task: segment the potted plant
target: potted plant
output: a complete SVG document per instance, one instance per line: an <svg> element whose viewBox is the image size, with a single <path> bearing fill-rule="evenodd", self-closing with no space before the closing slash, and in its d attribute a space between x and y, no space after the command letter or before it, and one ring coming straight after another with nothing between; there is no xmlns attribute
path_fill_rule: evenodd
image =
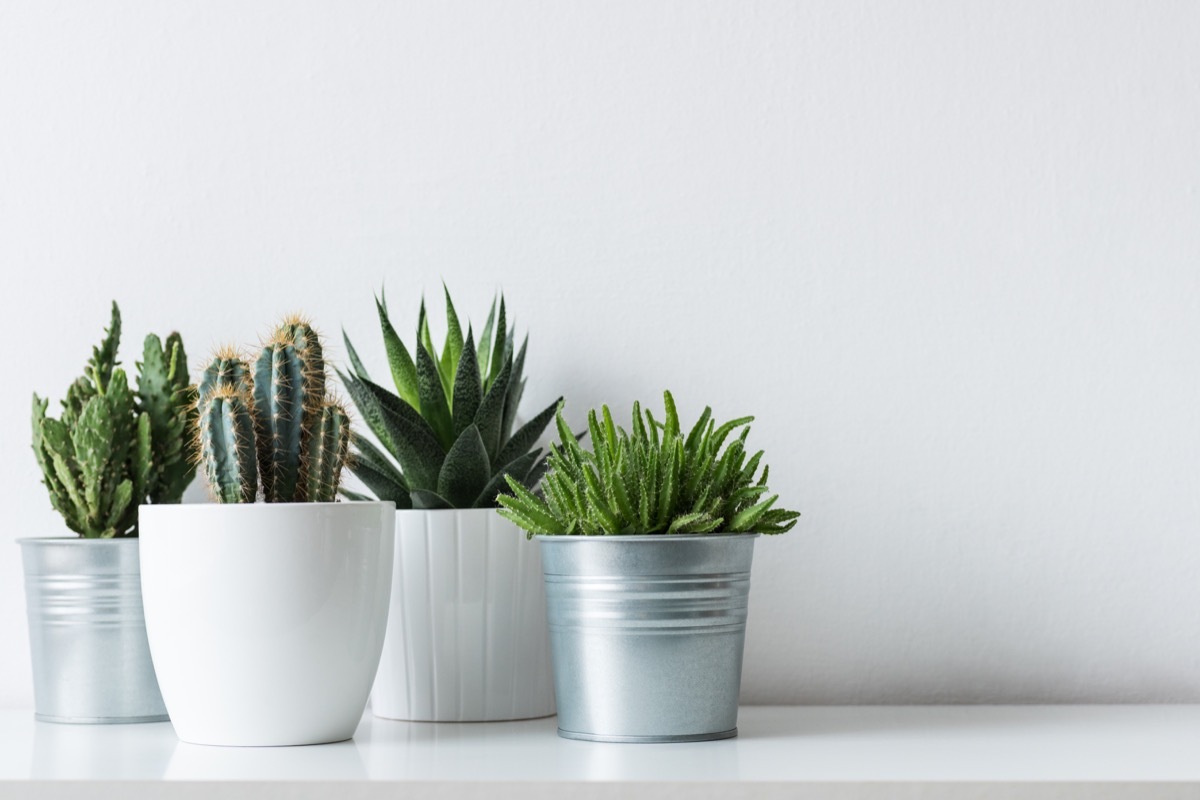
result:
<svg viewBox="0 0 1200 800"><path fill-rule="evenodd" d="M196 394L199 421L197 451L215 504L141 507L143 593L149 642L165 702L179 737L186 742L225 745L299 745L350 739L362 715L380 657L391 585L394 509L392 502L335 502L351 434L347 412L326 390L326 373L320 337L304 319L290 318L276 328L252 366L233 349L220 350L207 366Z"/></svg>
<svg viewBox="0 0 1200 800"><path fill-rule="evenodd" d="M154 333L146 336L135 387L117 361L121 330L120 310L114 301L110 326L101 345L95 348L83 375L69 387L58 420L47 415L49 401L33 395L33 448L53 507L78 538L31 538L18 540L22 547L37 718L48 721L101 723L161 721L167 718L147 645L139 576L137 508L140 503L178 503L195 472L185 453L196 422L187 391L189 380L183 342L176 332L162 342Z"/></svg>
<svg viewBox="0 0 1200 800"><path fill-rule="evenodd" d="M537 442L553 415L557 401L513 433L524 385L525 343L514 353L515 331L507 327L504 299L493 305L478 343L469 324L465 336L448 291L444 292L448 333L440 355L435 351L422 301L413 358L391 324L384 298L375 300L396 395L372 381L348 338L345 342L353 371L340 377L379 444L355 435L351 471L379 498L396 502L396 544L392 607L381 665L372 696L373 713L386 718L429 721L477 721L532 718L555 713L540 564L536 550L523 545L521 531L495 513L496 498L507 479L532 489L546 468Z"/></svg>
<svg viewBox="0 0 1200 800"><path fill-rule="evenodd" d="M615 425L608 408L588 414L593 451L582 448L557 414L560 442L552 447L540 497L515 480L507 482L512 493L501 495L502 514L540 540L559 710L559 734L566 738L627 742L676 742L727 738L735 735L753 544L759 533L776 534L791 529L799 513L775 508L776 495L768 495L766 466L756 479L763 452L748 456L746 446L751 416L716 425L708 408L685 436L670 392L666 392L663 423L634 403L631 432ZM741 432L726 446L724 442L740 428Z"/></svg>

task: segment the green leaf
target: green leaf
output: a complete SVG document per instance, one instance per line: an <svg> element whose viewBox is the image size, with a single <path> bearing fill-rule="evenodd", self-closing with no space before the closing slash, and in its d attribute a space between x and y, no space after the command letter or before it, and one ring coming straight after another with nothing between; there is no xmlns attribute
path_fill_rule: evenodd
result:
<svg viewBox="0 0 1200 800"><path fill-rule="evenodd" d="M421 416L428 422L444 449L449 448L455 441L454 427L443 384L434 357L422 346L417 349L417 370Z"/></svg>
<svg viewBox="0 0 1200 800"><path fill-rule="evenodd" d="M369 379L368 373L348 335L343 327L343 337L348 357L350 361L353 372L356 377L363 379Z"/></svg>
<svg viewBox="0 0 1200 800"><path fill-rule="evenodd" d="M673 438L679 436L680 432L680 425L675 403L673 397L669 391L664 391L665 414L666 414L663 432L665 438Z"/></svg>
<svg viewBox="0 0 1200 800"><path fill-rule="evenodd" d="M356 456L349 465L352 473L381 501L391 501L396 503L398 508L411 507L411 500L408 490L385 471L380 469L374 462Z"/></svg>
<svg viewBox="0 0 1200 800"><path fill-rule="evenodd" d="M731 532L744 532L751 531L760 518L769 510L778 499L778 495L773 495L752 506L737 513L728 525Z"/></svg>
<svg viewBox="0 0 1200 800"><path fill-rule="evenodd" d="M384 475L392 482L407 490L407 484L402 474L396 468L391 459L378 448L367 438L356 431L352 431L352 442L357 451L355 456L356 460L368 462L373 468Z"/></svg>
<svg viewBox="0 0 1200 800"><path fill-rule="evenodd" d="M564 527L553 515L545 503L516 480L509 476L507 483L513 495L500 494L498 499L502 507L508 510L511 514L500 513L528 531L546 534L561 533Z"/></svg>
<svg viewBox="0 0 1200 800"><path fill-rule="evenodd" d="M506 367L511 370L511 359L507 357L506 350L508 346L508 331L506 327L505 300L501 293L498 320L496 326L496 334L489 366L490 373L488 379L488 385L494 385L498 379L500 372Z"/></svg>
<svg viewBox="0 0 1200 800"><path fill-rule="evenodd" d="M560 397L522 427L506 442L500 450L496 462L501 464L505 464L525 453L540 439L549 423L554 417L564 399Z"/></svg>
<svg viewBox="0 0 1200 800"><path fill-rule="evenodd" d="M392 326L383 300L376 298L376 304L392 376L400 398L415 409L420 407L417 371L409 352ZM360 374L359 379L366 380L366 376Z"/></svg>
<svg viewBox="0 0 1200 800"><path fill-rule="evenodd" d="M339 490L339 494L348 500L355 502L371 502L376 499L340 486Z"/></svg>
<svg viewBox="0 0 1200 800"><path fill-rule="evenodd" d="M495 320L496 306L496 300L494 299L484 328L477 346L477 361L484 384L486 390L491 384L487 379L491 358L491 339Z"/></svg>
<svg viewBox="0 0 1200 800"><path fill-rule="evenodd" d="M455 377L451 408L454 433L456 437L470 425L474 423L477 412L483 396L482 381L477 361L472 334L468 328L465 346L460 357Z"/></svg>
<svg viewBox="0 0 1200 800"><path fill-rule="evenodd" d="M528 488L532 488L529 483L528 477L531 470L541 452L540 448L520 456L507 464L491 478L485 487L476 498L471 507L478 508L492 507L497 505L497 497L506 485L506 479L510 476L519 481Z"/></svg>
<svg viewBox="0 0 1200 800"><path fill-rule="evenodd" d="M527 335L514 360L507 393L501 437L503 442L511 435L517 412L524 392L525 380L522 376L528 343Z"/></svg>
<svg viewBox="0 0 1200 800"><path fill-rule="evenodd" d="M432 510L447 510L455 508L450 502L433 491L421 489L414 489L411 493L412 501L414 509Z"/></svg>
<svg viewBox="0 0 1200 800"><path fill-rule="evenodd" d="M512 363L510 359L505 364L499 375L485 395L475 416L475 423L478 428L492 464L497 462L499 454L500 436L508 383L511 372Z"/></svg>
<svg viewBox="0 0 1200 800"><path fill-rule="evenodd" d="M488 482L491 474L489 457L476 425L471 425L461 434L447 453L439 475L437 493L458 509L473 507L474 502Z"/></svg>
<svg viewBox="0 0 1200 800"><path fill-rule="evenodd" d="M115 367L119 364L117 358L121 334L121 317L118 305L114 299L111 306L111 321L109 327L105 330L106 335L99 347L94 347L92 357L89 361L86 373L95 381L95 388L101 392L107 387Z"/></svg>
<svg viewBox="0 0 1200 800"><path fill-rule="evenodd" d="M423 489L431 490L436 486L445 453L433 430L414 408L370 381L356 379L338 372L360 412L380 441L399 463L410 490Z"/></svg>
<svg viewBox="0 0 1200 800"><path fill-rule="evenodd" d="M706 406L702 414L690 431L686 439L685 448L686 452L694 452L696 447L700 441L706 426L711 418L711 407Z"/></svg>
<svg viewBox="0 0 1200 800"><path fill-rule="evenodd" d="M122 519L133 498L133 484L128 478L118 484L114 492L112 505L105 523L106 527L115 531L124 532L128 526L123 523Z"/></svg>
<svg viewBox="0 0 1200 800"><path fill-rule="evenodd" d="M456 312L448 289L443 282L446 305L447 333L441 359L439 371L445 382L445 393L449 396L453 395L454 383L456 376L456 372L464 347L463 335L459 319Z"/></svg>

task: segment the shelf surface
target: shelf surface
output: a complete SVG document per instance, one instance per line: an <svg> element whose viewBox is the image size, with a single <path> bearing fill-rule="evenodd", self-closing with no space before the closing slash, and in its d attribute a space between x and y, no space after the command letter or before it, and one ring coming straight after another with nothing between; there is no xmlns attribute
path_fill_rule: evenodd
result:
<svg viewBox="0 0 1200 800"><path fill-rule="evenodd" d="M1154 783L1188 793L1158 795L1196 797L1200 791L1200 705L1119 706L764 707L742 708L737 739L694 744L642 745L589 743L558 738L554 718L519 722L466 724L395 722L365 716L353 740L338 744L289 748L221 748L179 743L169 723L108 726L66 725L36 722L29 711L0 711L0 796L11 797L15 782L55 783L228 781L265 786L313 782L347 784L348 797L376 796L353 790L360 786L401 784L431 788L477 784L664 784L706 784L711 788L766 784L854 784L877 787L888 784L1141 784ZM485 796L504 796L492 785Z"/></svg>

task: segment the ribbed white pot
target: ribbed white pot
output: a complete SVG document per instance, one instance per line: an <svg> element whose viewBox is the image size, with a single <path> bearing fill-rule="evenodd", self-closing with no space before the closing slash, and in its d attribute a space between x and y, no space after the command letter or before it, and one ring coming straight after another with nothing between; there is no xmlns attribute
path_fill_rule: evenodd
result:
<svg viewBox="0 0 1200 800"><path fill-rule="evenodd" d="M178 736L185 742L222 745L300 745L345 740L353 735L365 707L379 661L388 611L393 553L394 504L388 502L231 505L156 505L140 507L142 592L149 645L164 700Z"/></svg>
<svg viewBox="0 0 1200 800"><path fill-rule="evenodd" d="M391 605L383 654L372 694L372 712L384 718L420 721L490 721L544 717L556 712L545 611L544 588L539 549L523 532L492 509L459 510L402 510L396 512L396 542Z"/></svg>

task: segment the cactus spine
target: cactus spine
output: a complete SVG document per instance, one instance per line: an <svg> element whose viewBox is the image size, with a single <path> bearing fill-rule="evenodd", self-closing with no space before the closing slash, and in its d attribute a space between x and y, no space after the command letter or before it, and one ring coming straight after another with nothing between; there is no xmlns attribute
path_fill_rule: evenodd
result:
<svg viewBox="0 0 1200 800"><path fill-rule="evenodd" d="M219 398L237 397L251 422L251 434L246 438L258 466L250 481L251 488L261 483L265 502L333 502L342 470L347 460L350 429L344 407L325 396L326 376L319 334L302 318L289 317L275 329L256 360L253 369L231 349L217 352L206 371L196 396L202 419L213 419L211 405ZM216 458L216 451L206 451L204 440L199 449L214 497L220 502L253 502L257 489L236 491L229 490L230 470L210 462ZM244 478L249 473L242 464L237 472Z"/></svg>

